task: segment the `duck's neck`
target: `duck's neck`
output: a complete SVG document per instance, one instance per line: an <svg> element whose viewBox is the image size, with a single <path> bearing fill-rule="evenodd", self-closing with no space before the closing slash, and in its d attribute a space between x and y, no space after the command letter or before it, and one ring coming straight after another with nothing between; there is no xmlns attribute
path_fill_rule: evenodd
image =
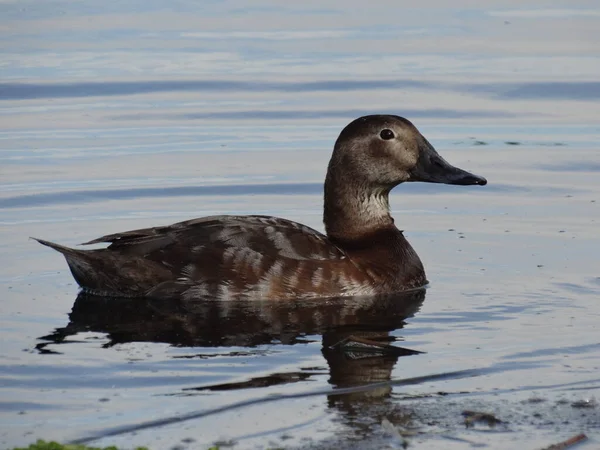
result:
<svg viewBox="0 0 600 450"><path fill-rule="evenodd" d="M330 170L327 175L324 188L324 223L327 236L336 241L352 241L373 233L381 229L388 229L394 226L394 221L390 214L389 207L389 188L377 187L370 186L349 174L334 173Z"/></svg>

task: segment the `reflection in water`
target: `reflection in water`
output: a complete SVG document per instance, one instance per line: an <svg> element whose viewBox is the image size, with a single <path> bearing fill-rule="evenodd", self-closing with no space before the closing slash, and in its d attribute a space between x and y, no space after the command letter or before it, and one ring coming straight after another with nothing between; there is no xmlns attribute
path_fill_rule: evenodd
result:
<svg viewBox="0 0 600 450"><path fill-rule="evenodd" d="M55 353L47 345L63 343L69 336L88 331L107 333L106 347L129 342L158 342L190 347L251 347L267 344L293 345L306 342L318 335L322 335L322 352L329 366L330 384L337 388L345 388L390 380L393 367L400 356L416 354L421 352L390 345L395 339L389 332L402 328L406 318L413 316L419 309L425 297L425 289L385 296L289 301L168 301L103 297L80 293L76 300L70 315L70 324L42 338L36 348L43 353ZM387 385L377 389L328 397L329 406L343 413L344 419L357 431L381 421L381 417L372 416L365 422L364 408L383 404L391 392L391 386ZM181 395L193 395L200 391L219 391L266 387L302 381L317 373L312 372L275 373L241 382L216 384L184 389ZM380 414L390 417L390 409L385 407ZM398 423L402 420L395 416Z"/></svg>
<svg viewBox="0 0 600 450"><path fill-rule="evenodd" d="M306 335L323 335L324 346L330 346L352 335L366 337L381 341L391 340L387 332L404 327L404 320L417 312L425 297L425 289L377 297L352 297L295 301L213 301L199 300L182 302L95 296L84 293L79 294L70 313L70 324L40 339L59 344L67 337L80 332L97 332L106 333L109 340L106 347L129 342L157 342L190 347L223 347L240 346L249 347L266 344L292 345L299 342L305 342ZM43 350L48 342L37 345L39 350Z"/></svg>

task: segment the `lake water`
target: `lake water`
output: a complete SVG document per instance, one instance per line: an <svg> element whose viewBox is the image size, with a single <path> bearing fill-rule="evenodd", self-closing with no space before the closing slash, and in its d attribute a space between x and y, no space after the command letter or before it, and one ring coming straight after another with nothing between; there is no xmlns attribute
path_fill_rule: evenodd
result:
<svg viewBox="0 0 600 450"><path fill-rule="evenodd" d="M38 438L66 441L95 436L94 445L148 446L154 449L206 449L216 442L236 448L400 448L403 440L391 429L411 429L410 448L541 448L584 432L590 440L580 448L598 448L600 435L600 7L594 1L557 1L547 6L531 1L452 2L376 2L235 2L150 1L92 2L1 0L0 5L0 256L1 267L0 446L26 445ZM172 305L80 297L62 256L28 239L31 235L72 246L104 234L209 215L256 213L283 216L321 230L322 182L334 140L348 121L368 113L391 113L409 117L448 161L489 179L485 188L418 184L397 187L390 198L396 222L423 259L431 284L426 293L375 304L364 302L285 304L198 304L182 310ZM376 355L341 350L336 344L350 335L378 339L413 351ZM494 414L503 424L465 428L464 409ZM131 431L122 428L197 413L213 413ZM334 395L333 389L393 380L368 391ZM407 385L398 380L425 376Z"/></svg>

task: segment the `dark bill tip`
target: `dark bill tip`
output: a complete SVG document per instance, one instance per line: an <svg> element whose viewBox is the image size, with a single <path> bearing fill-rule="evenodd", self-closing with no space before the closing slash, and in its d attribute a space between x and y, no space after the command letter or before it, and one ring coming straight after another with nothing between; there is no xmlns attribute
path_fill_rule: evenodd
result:
<svg viewBox="0 0 600 450"><path fill-rule="evenodd" d="M448 184L463 185L478 185L483 186L487 184L487 180L483 177L473 174L466 172L463 176L456 179Z"/></svg>

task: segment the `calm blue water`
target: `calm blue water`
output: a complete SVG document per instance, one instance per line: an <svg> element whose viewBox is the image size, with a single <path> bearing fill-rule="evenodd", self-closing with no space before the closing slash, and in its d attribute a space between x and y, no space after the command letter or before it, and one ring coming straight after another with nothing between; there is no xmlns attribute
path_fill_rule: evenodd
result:
<svg viewBox="0 0 600 450"><path fill-rule="evenodd" d="M262 402L188 420L102 438L93 444L204 449L219 441L237 448L398 448L402 441L385 423L420 431L407 439L414 448L541 448L585 431L594 449L600 438L600 333L600 233L600 125L600 44L600 10L594 2L488 2L483 7L471 2L407 4L320 1L282 6L281 2L123 2L0 1L0 291L2 295L0 373L0 446L26 445L39 438L67 441L166 418L205 412L252 399ZM394 217L425 263L431 286L424 295L382 304L357 303L316 305L226 304L197 305L181 311L172 305L127 303L77 297L78 290L61 256L28 239L32 235L72 246L104 234L214 214L267 214L288 217L321 230L321 186L331 149L339 131L352 119L369 113L394 113L410 118L448 161L489 179L486 188L413 184L395 189L391 199ZM381 340L424 354L371 356L334 349L348 334ZM443 373L410 385L382 386L367 392L266 401L274 394L291 395ZM484 426L465 429L462 410L488 411L507 423L490 434ZM468 377L449 373L473 368Z"/></svg>

